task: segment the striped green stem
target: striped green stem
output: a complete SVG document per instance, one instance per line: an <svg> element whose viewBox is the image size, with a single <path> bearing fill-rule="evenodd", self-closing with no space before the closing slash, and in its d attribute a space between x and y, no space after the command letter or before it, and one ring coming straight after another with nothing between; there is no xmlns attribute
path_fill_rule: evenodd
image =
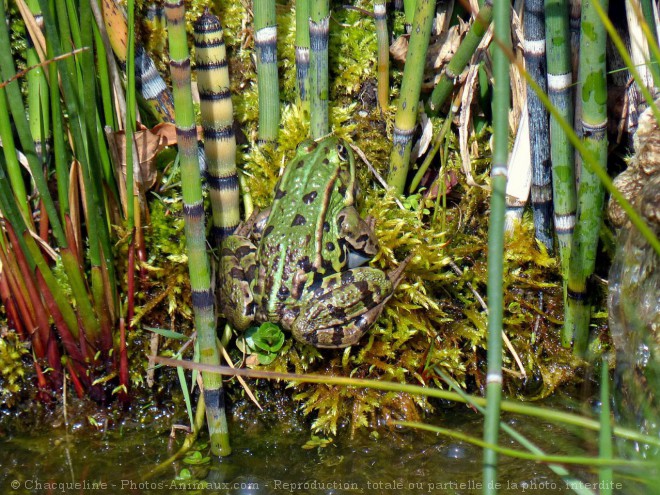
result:
<svg viewBox="0 0 660 495"><path fill-rule="evenodd" d="M328 134L329 130L328 105L328 53L329 31L329 0L310 0L310 17L309 22L310 44L310 72L309 76L311 113L310 124L312 138L318 139Z"/></svg>
<svg viewBox="0 0 660 495"><path fill-rule="evenodd" d="M240 221L238 177L236 166L236 141L233 129L233 108L231 99L230 84L222 27L217 17L206 11L194 24L196 55L196 72L201 104L201 110L207 168L207 182L209 186L213 216L213 228L214 246L219 246L220 242L234 231Z"/></svg>
<svg viewBox="0 0 660 495"><path fill-rule="evenodd" d="M557 118L553 114L550 118L550 146L552 166L554 221L563 280L565 306L571 246L575 222L576 198L574 148ZM572 123L574 119L572 84L573 80L569 23L569 0L545 0L547 52L547 91L551 103L565 121ZM565 345L570 345L570 336L569 338Z"/></svg>
<svg viewBox="0 0 660 495"><path fill-rule="evenodd" d="M308 89L309 83L310 47L309 19L310 15L310 0L296 0L296 27L295 50L296 73L298 94L300 100L304 106L309 106L309 93Z"/></svg>
<svg viewBox="0 0 660 495"><path fill-rule="evenodd" d="M153 61L140 43L136 43L135 50L135 88L147 101L158 117L168 122L174 122L174 116L172 95L158 71ZM126 71L128 34L127 21L122 10L114 0L103 0L103 18L112 49L119 61L122 70Z"/></svg>
<svg viewBox="0 0 660 495"><path fill-rule="evenodd" d="M394 188L397 194L403 194L409 168L412 139L417 120L417 113L427 51L434 18L435 6L435 0L419 0L413 21L413 30L411 35L401 88L401 95L395 117L393 135L393 148L391 153L388 185Z"/></svg>
<svg viewBox="0 0 660 495"><path fill-rule="evenodd" d="M259 108L259 122L258 139L259 143L273 143L277 141L280 120L279 85L277 59L277 30L275 4L275 0L254 0L255 41L257 56L257 77Z"/></svg>
<svg viewBox="0 0 660 495"><path fill-rule="evenodd" d="M436 115L454 88L455 83L474 53L486 32L492 20L493 12L493 4L492 0L486 0L478 14L466 36L459 46L456 52L443 71L439 81L432 93L427 105L427 113L430 115Z"/></svg>
<svg viewBox="0 0 660 495"><path fill-rule="evenodd" d="M549 251L553 251L552 210L552 183L549 126L549 116L548 112L532 89L528 87L527 96L527 106L529 117L529 130L532 172L531 198L536 238L544 244ZM530 75L543 91L547 91L545 20L543 5L543 0L526 0L524 6L524 53L526 69Z"/></svg>
<svg viewBox="0 0 660 495"><path fill-rule="evenodd" d="M588 300L587 283L594 270L603 211L604 193L603 185L594 171L583 165L581 170L577 210L577 221L574 234L569 265L568 296L565 318L564 339L573 338L574 354L584 355L587 351L591 307ZM607 117L606 48L607 31L599 18L593 0L585 0L582 5L582 24L584 32L581 38L580 55L580 69L581 79L580 90L582 105L581 125L585 148L594 156L599 167L605 170L607 161ZM600 4L607 10L607 0L602 0Z"/></svg>
<svg viewBox="0 0 660 495"><path fill-rule="evenodd" d="M216 340L216 322L214 310L214 294L211 286L209 261L206 250L205 222L201 180L198 158L197 136L192 98L190 64L185 25L185 9L183 0L168 0L165 5L168 27L171 75L173 83L177 135L180 157L186 240L193 307L201 362L218 366L220 360ZM231 451L224 405L224 393L220 374L203 372L204 395L212 452L216 455L228 455Z"/></svg>
<svg viewBox="0 0 660 495"><path fill-rule="evenodd" d="M504 230L506 205L505 198L507 175L508 147L508 129L509 103L511 91L510 85L508 53L511 49L510 19L511 13L511 3L499 1L495 3L493 8L495 37L498 42L493 51L493 161L491 173L491 194L488 242L488 279L487 294L488 298L487 383L486 397L487 401L483 441L494 446L498 443L502 386L502 342L503 298ZM495 485L497 481L497 452L485 447L483 457L483 493L488 494L496 493Z"/></svg>
<svg viewBox="0 0 660 495"><path fill-rule="evenodd" d="M378 91L377 91L379 106L384 110L388 108L389 104L389 94L390 90L389 83L389 38L387 26L387 13L385 0L375 0L374 5L374 14L378 47L378 59L377 63L378 85Z"/></svg>

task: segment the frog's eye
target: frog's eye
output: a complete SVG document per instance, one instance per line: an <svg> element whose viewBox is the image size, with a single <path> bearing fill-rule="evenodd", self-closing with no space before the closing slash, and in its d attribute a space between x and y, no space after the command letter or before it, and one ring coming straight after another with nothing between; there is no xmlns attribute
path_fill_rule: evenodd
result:
<svg viewBox="0 0 660 495"><path fill-rule="evenodd" d="M343 161L347 161L348 159L348 153L347 148L341 143L337 145L337 151L339 158Z"/></svg>

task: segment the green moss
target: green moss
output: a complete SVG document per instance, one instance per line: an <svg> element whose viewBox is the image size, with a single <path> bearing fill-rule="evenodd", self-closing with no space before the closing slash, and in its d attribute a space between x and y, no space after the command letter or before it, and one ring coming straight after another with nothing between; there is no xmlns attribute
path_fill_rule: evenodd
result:
<svg viewBox="0 0 660 495"><path fill-rule="evenodd" d="M0 405L5 405L12 408L18 400L22 397L26 378L26 370L23 358L30 354L27 345L21 341L15 332L6 331L0 338Z"/></svg>

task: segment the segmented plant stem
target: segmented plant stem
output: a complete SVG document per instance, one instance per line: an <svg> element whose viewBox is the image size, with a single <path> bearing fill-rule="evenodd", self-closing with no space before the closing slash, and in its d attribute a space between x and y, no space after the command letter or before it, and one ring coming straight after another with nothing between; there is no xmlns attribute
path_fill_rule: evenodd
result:
<svg viewBox="0 0 660 495"><path fill-rule="evenodd" d="M193 307L201 362L218 365L220 360L216 340L216 325L214 309L214 294L211 286L209 261L206 250L205 221L197 146L197 136L191 90L191 72L185 25L185 10L183 0L168 0L165 5L167 18L171 73L173 84L177 134L182 173L181 177L184 208L185 229ZM224 393L220 375L213 373L203 373L204 397L207 409L207 423L209 430L212 452L216 455L228 455L231 451L224 407Z"/></svg>
<svg viewBox="0 0 660 495"><path fill-rule="evenodd" d="M140 43L135 43L135 88L149 103L158 117L168 122L174 122L174 113L172 95L158 71L153 61ZM126 19L114 0L103 0L103 17L112 49L120 63L122 70L126 71L128 29Z"/></svg>
<svg viewBox="0 0 660 495"><path fill-rule="evenodd" d="M219 246L222 240L233 232L240 221L238 180L235 160L236 152L236 141L233 129L233 108L231 98L229 74L226 56L226 51L221 24L217 17L206 11L194 24L196 55L196 72L201 104L201 112L207 168L207 184L209 185L213 215L213 224L212 231L215 246Z"/></svg>
<svg viewBox="0 0 660 495"><path fill-rule="evenodd" d="M486 0L469 30L466 36L459 46L456 52L441 74L441 78L432 93L427 105L427 113L436 115L452 91L456 80L470 60L486 32L492 20L493 12L493 5L492 0Z"/></svg>
<svg viewBox="0 0 660 495"><path fill-rule="evenodd" d="M378 59L377 63L378 85L378 101L381 109L386 109L389 105L389 94L390 90L389 83L389 38L387 26L387 13L385 0L375 0L374 5L374 14L378 47Z"/></svg>
<svg viewBox="0 0 660 495"><path fill-rule="evenodd" d="M528 87L527 96L527 106L529 117L529 128L532 174L531 197L536 237L552 252L553 246L552 215L552 190L549 133L549 119L548 112L532 89ZM547 91L545 23L543 5L543 0L526 0L524 6L524 53L526 69L543 91Z"/></svg>
<svg viewBox="0 0 660 495"><path fill-rule="evenodd" d="M279 84L277 62L277 28L276 21L275 0L254 0L255 41L257 56L257 77L259 108L259 122L258 139L260 143L276 143L278 134L280 116L279 95Z"/></svg>
<svg viewBox="0 0 660 495"><path fill-rule="evenodd" d="M310 72L309 76L311 116L310 120L311 134L312 138L317 139L327 135L329 131L328 106L328 52L329 30L329 0L310 0L310 17L309 22L310 44Z"/></svg>
<svg viewBox="0 0 660 495"><path fill-rule="evenodd" d="M29 122L34 141L37 154L42 163L45 164L50 147L50 112L49 95L45 73L43 67L37 67L27 73L28 89L27 94L29 118ZM27 66L34 66L39 64L40 60L35 47L29 34L27 40ZM43 20L37 0L30 0L28 3L30 10L35 16L35 21L39 24L43 25Z"/></svg>
<svg viewBox="0 0 660 495"><path fill-rule="evenodd" d="M310 55L310 37L309 28L310 6L310 0L297 0L295 5L296 11L296 28L295 51L296 71L298 95L300 100L304 106L309 106L309 77Z"/></svg>
<svg viewBox="0 0 660 495"><path fill-rule="evenodd" d="M388 183L398 195L403 193L409 167L412 138L416 124L419 101L427 51L434 18L435 6L435 0L418 0L413 21L413 27L402 81L400 98L394 124L393 137L393 148L391 153Z"/></svg>
<svg viewBox="0 0 660 495"><path fill-rule="evenodd" d="M554 221L563 280L565 306L570 254L575 220L576 201L574 148L554 114L550 119L550 147L552 166ZM545 0L547 52L547 88L550 101L566 122L572 123L574 119L573 111L572 72L569 20L569 0ZM570 345L570 335L564 345Z"/></svg>
<svg viewBox="0 0 660 495"><path fill-rule="evenodd" d="M507 177L508 143L508 122L510 93L509 64L507 53L511 51L510 17L511 13L511 3L495 2L493 12L496 44L493 53L493 140L493 161L491 173L491 213L489 221L488 246L488 281L487 294L488 298L487 385L487 404L483 440L494 445L498 444L502 383L502 353L504 224L506 207L505 196ZM497 453L490 449L484 449L483 462L483 493L491 494L496 493L495 484L497 480Z"/></svg>
<svg viewBox="0 0 660 495"><path fill-rule="evenodd" d="M574 352L578 355L585 355L588 343L588 334L591 308L588 300L587 283L594 270L603 211L604 189L598 176L589 168L583 165L581 170L577 210L577 221L574 234L569 265L568 296L565 320L566 337L573 335ZM582 16L581 23L585 32L581 37L580 56L580 66L581 82L579 89L582 102L581 126L585 147L596 159L599 167L605 169L607 160L607 131L606 38L606 29L600 21L592 0L584 0L582 6ZM599 3L607 10L607 0L603 0Z"/></svg>

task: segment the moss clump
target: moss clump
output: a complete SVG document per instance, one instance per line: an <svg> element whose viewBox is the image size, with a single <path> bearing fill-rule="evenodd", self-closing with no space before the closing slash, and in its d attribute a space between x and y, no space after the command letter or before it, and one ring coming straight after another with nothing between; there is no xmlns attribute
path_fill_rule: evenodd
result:
<svg viewBox="0 0 660 495"><path fill-rule="evenodd" d="M25 384L26 376L26 369L23 357L29 355L29 351L25 343L20 342L18 335L12 331L4 331L0 338L0 406L13 407L21 398L21 393Z"/></svg>

